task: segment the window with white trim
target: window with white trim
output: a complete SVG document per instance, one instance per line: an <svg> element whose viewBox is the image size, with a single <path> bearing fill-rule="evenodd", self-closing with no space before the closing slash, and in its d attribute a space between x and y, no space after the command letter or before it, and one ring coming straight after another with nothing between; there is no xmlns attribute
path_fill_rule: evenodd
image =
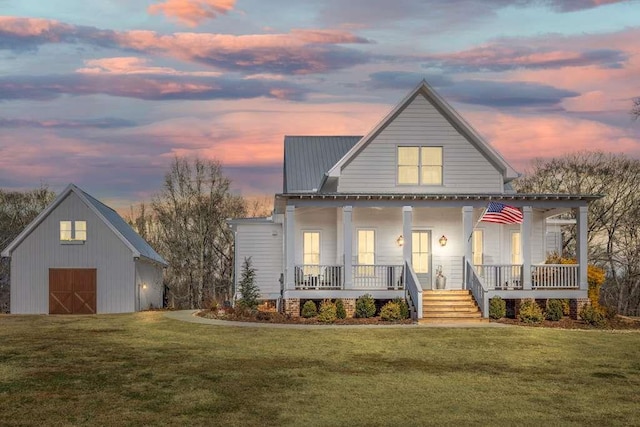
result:
<svg viewBox="0 0 640 427"><path fill-rule="evenodd" d="M473 265L483 265L483 248L484 232L481 228L473 231L472 244L472 253Z"/></svg>
<svg viewBox="0 0 640 427"><path fill-rule="evenodd" d="M375 231L371 229L361 229L357 231L357 242L358 246L357 251L357 264L359 265L356 272L356 276L373 276L375 272L375 248Z"/></svg>
<svg viewBox="0 0 640 427"><path fill-rule="evenodd" d="M314 231L303 231L303 257L304 273L307 274L316 275L319 273L320 255L320 232Z"/></svg>
<svg viewBox="0 0 640 427"><path fill-rule="evenodd" d="M65 242L83 242L87 240L87 228L86 221L72 221L66 220L64 221L60 221L60 241Z"/></svg>
<svg viewBox="0 0 640 427"><path fill-rule="evenodd" d="M429 273L429 260L431 249L430 235L431 236L430 231L412 231L412 265L415 272L419 274L425 274Z"/></svg>
<svg viewBox="0 0 640 427"><path fill-rule="evenodd" d="M397 183L404 185L442 185L443 181L443 147L435 146L397 146Z"/></svg>

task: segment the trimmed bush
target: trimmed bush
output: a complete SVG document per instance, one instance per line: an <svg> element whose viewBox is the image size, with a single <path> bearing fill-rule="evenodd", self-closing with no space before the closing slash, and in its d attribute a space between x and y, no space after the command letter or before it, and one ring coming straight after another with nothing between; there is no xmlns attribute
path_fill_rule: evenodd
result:
<svg viewBox="0 0 640 427"><path fill-rule="evenodd" d="M598 309L590 305L585 305L579 312L579 317L583 320L590 325L597 327L601 327L606 325L605 315Z"/></svg>
<svg viewBox="0 0 640 427"><path fill-rule="evenodd" d="M342 299L337 299L335 304L336 306L336 317L339 319L346 319L347 315Z"/></svg>
<svg viewBox="0 0 640 427"><path fill-rule="evenodd" d="M325 323L332 323L336 321L337 315L337 308L335 303L330 300L323 300L321 304L320 303L320 308L318 314L318 320Z"/></svg>
<svg viewBox="0 0 640 427"><path fill-rule="evenodd" d="M369 318L375 316L376 310L375 301L370 294L366 294L356 299L355 317L360 318Z"/></svg>
<svg viewBox="0 0 640 427"><path fill-rule="evenodd" d="M398 297L392 300L400 306L401 319L408 319L409 317L409 308L407 303L405 299L403 298Z"/></svg>
<svg viewBox="0 0 640 427"><path fill-rule="evenodd" d="M523 322L533 324L542 322L544 319L544 314L542 310L538 304L532 299L527 299L521 301L519 308L518 318Z"/></svg>
<svg viewBox="0 0 640 427"><path fill-rule="evenodd" d="M390 301L383 306L380 311L380 316L382 320L387 321L395 321L400 320L404 317L402 317L400 305L396 302Z"/></svg>
<svg viewBox="0 0 640 427"><path fill-rule="evenodd" d="M548 299L546 306L546 312L545 316L547 320L554 321L558 321L562 318L564 314L562 301L557 299Z"/></svg>
<svg viewBox="0 0 640 427"><path fill-rule="evenodd" d="M500 319L506 316L506 301L499 297L500 296L496 296L490 299L489 312L489 317L492 319Z"/></svg>
<svg viewBox="0 0 640 427"><path fill-rule="evenodd" d="M307 318L311 318L316 316L317 314L317 309L316 304L311 300L307 300L309 301L306 301L302 308L301 313L302 317Z"/></svg>

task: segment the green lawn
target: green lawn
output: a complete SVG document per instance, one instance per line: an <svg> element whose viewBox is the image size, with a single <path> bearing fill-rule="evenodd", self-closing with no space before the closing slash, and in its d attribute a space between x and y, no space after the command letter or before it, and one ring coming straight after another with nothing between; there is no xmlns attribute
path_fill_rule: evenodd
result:
<svg viewBox="0 0 640 427"><path fill-rule="evenodd" d="M640 332L576 331L521 327L458 329L430 328L365 329L343 328L305 330L221 327L186 323L165 318L159 311L127 315L106 315L82 317L28 316L0 316L0 424L5 425L305 425L357 426L405 425L640 425Z"/></svg>

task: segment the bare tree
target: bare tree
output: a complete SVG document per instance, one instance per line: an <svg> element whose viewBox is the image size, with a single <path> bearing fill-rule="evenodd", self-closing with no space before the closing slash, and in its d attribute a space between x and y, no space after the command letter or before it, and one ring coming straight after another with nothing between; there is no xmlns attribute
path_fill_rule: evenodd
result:
<svg viewBox="0 0 640 427"><path fill-rule="evenodd" d="M25 192L9 192L0 189L0 250L3 250L42 210L52 202L56 194L49 190L46 185L42 185L40 188ZM10 269L8 259L0 259L0 312L9 312Z"/></svg>
<svg viewBox="0 0 640 427"><path fill-rule="evenodd" d="M218 162L195 159L191 161L183 158L176 158L166 176L163 189L152 201L153 214L147 216L143 207L134 222L138 230L144 230L143 235L150 239L169 264L165 277L169 292L169 296L175 306L181 308L200 308L208 298L230 299L233 259L233 237L225 221L228 217L238 217L244 215L244 204L241 198L230 193L230 180L223 175L221 166Z"/></svg>
<svg viewBox="0 0 640 427"><path fill-rule="evenodd" d="M640 116L640 97L638 97L633 99L633 104L631 112L632 116L634 119L634 120L639 118Z"/></svg>
<svg viewBox="0 0 640 427"><path fill-rule="evenodd" d="M580 152L549 160L535 160L531 169L525 176L516 182L516 189L521 192L548 193L599 194L604 196L590 205L588 223L588 237L590 257L597 265L607 268L608 277L602 292L606 304L617 308L621 314L637 314L640 310L640 192L640 161L620 154L607 154L600 152ZM563 233L565 239L564 256L575 256L575 230Z"/></svg>
<svg viewBox="0 0 640 427"><path fill-rule="evenodd" d="M245 211L246 217L265 217L271 215L273 208L273 196L263 195L256 195L252 196L244 196L245 207Z"/></svg>

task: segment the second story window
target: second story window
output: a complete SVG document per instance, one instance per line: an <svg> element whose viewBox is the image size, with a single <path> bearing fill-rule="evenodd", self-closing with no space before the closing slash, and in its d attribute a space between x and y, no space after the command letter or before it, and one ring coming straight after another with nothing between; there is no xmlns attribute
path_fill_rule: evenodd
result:
<svg viewBox="0 0 640 427"><path fill-rule="evenodd" d="M87 237L87 230L86 221L60 221L60 242L82 242L86 241Z"/></svg>
<svg viewBox="0 0 640 427"><path fill-rule="evenodd" d="M430 147L425 146L419 147L415 146L409 147L398 146L397 151L397 183L403 185L442 185L443 167L443 158L442 147Z"/></svg>

